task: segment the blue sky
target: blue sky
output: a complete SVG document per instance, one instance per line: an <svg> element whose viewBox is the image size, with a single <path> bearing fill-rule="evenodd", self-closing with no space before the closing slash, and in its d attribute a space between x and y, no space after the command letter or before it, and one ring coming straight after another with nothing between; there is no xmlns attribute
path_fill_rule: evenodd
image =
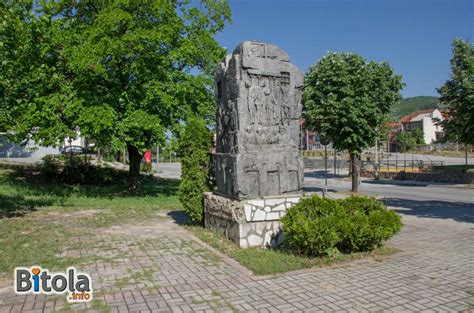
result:
<svg viewBox="0 0 474 313"><path fill-rule="evenodd" d="M345 51L358 53L369 60L388 61L397 74L402 74L406 85L402 92L403 97L426 95L437 95L436 89L449 78L452 41L456 36L474 42L474 0L355 0L351 1L325 0L229 0L233 15L233 20L217 38L220 44L232 52L236 45L245 40L259 40L278 45L288 53L293 62L303 71L307 71L310 66L325 55L327 51L341 52Z"/></svg>

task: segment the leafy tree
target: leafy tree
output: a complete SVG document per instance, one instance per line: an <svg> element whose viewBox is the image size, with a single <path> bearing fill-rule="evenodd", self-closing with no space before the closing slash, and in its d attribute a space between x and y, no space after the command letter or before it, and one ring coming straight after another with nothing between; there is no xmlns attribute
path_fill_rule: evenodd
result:
<svg viewBox="0 0 474 313"><path fill-rule="evenodd" d="M410 131L406 131L398 133L397 136L397 140L399 143L401 152L406 152L412 148L416 145L420 144L424 144L424 138L423 131L419 128L417 128Z"/></svg>
<svg viewBox="0 0 474 313"><path fill-rule="evenodd" d="M351 158L352 168L352 191L357 193L360 168L360 156L363 149L374 145L377 135L377 130L388 114L392 105L401 99L399 92L403 85L401 76L394 75L393 71L387 62L368 62L363 58L353 53L330 53L311 67L305 78L305 84L303 96L303 114L307 125L317 131L324 137L330 139L338 150L348 150Z"/></svg>
<svg viewBox="0 0 474 313"><path fill-rule="evenodd" d="M202 222L203 216L203 192L210 190L211 187L209 183L211 165L209 156L212 145L212 139L213 135L208 128L204 120L191 117L179 138L179 146L182 157L181 164L182 178L179 189L179 197L186 213L191 218L193 222Z"/></svg>
<svg viewBox="0 0 474 313"><path fill-rule="evenodd" d="M451 60L451 79L438 89L440 96L440 102L448 107L447 118L441 124L446 134L446 139L462 143L466 145L466 152L469 144L474 144L474 46L470 43L461 39L455 39L452 44L453 50L453 56ZM467 151L466 153L466 165L467 163Z"/></svg>
<svg viewBox="0 0 474 313"><path fill-rule="evenodd" d="M23 65L19 70L13 69L9 77L18 76L21 81L18 88L19 92L8 97L10 102L20 102L22 106L8 105L7 113L26 112L25 116L9 128L20 138L32 134L39 139L50 139L48 143L55 141L50 134L65 133L76 126L80 127L81 133L94 139L96 143L119 148L126 147L130 159L129 176L130 191L140 190L139 174L140 164L144 151L164 139L164 132L191 115L211 116L213 105L211 70L224 55L224 51L213 38L223 28L226 20L230 20L230 10L226 0L202 0L199 4L186 0L162 1L151 0L137 1L72 1L62 0L42 2L34 6L38 13L32 14L32 6L16 9L14 4L6 4L7 11L12 9L25 13L26 18L14 19L13 28L17 25L25 29L25 38L15 44L25 49L24 56L16 53L2 54L12 66ZM34 60L34 69L29 68L29 59Z"/></svg>
<svg viewBox="0 0 474 313"><path fill-rule="evenodd" d="M179 156L180 150L179 145L178 138L174 133L167 141L166 143L160 151L161 157L163 158L163 162L165 162L172 159L172 155ZM180 131L184 131L182 127L179 128L181 129L177 129L177 130L178 135Z"/></svg>
<svg viewBox="0 0 474 313"><path fill-rule="evenodd" d="M416 128L412 130L411 133L414 139L416 145L426 144L425 143L423 130L420 128Z"/></svg>
<svg viewBox="0 0 474 313"><path fill-rule="evenodd" d="M45 15L40 17L34 13L33 1L6 1L0 3L0 127L7 132L9 139L15 142L20 142L31 139L42 145L57 145L66 137L75 135L74 117L69 105L75 101L72 90L67 82L67 73L64 60L55 45L57 35L52 26L52 19Z"/></svg>

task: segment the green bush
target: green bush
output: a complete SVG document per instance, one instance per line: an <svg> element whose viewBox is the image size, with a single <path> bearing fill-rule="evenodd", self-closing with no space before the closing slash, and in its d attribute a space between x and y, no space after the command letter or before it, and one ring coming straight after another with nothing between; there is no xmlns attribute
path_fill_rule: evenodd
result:
<svg viewBox="0 0 474 313"><path fill-rule="evenodd" d="M182 156L181 161L181 181L179 189L179 197L185 212L190 217L193 222L199 223L203 221L203 192L210 190L209 181L210 160L209 156L212 143L212 134L209 130L204 120L193 118L188 121L186 126L180 136L179 141L179 149Z"/></svg>
<svg viewBox="0 0 474 313"><path fill-rule="evenodd" d="M60 163L59 157L51 155L46 155L46 156L42 158L42 162L39 168L40 174L40 175L48 180L55 180L57 177L60 171L61 164Z"/></svg>
<svg viewBox="0 0 474 313"><path fill-rule="evenodd" d="M285 244L291 249L298 253L310 256L318 256L331 255L339 252L346 253L366 251L370 251L381 245L383 241L387 240L400 230L402 226L400 218L395 212L389 210L381 203L374 198L364 197L352 197L342 200L323 199L316 195L301 200L296 205L290 208L282 219Z"/></svg>
<svg viewBox="0 0 474 313"><path fill-rule="evenodd" d="M153 168L151 163L147 162L142 162L140 166L140 171L146 173L146 174L150 174L153 173Z"/></svg>
<svg viewBox="0 0 474 313"><path fill-rule="evenodd" d="M339 203L347 209L351 211L363 210L366 213L373 211L382 210L387 209L382 202L378 201L374 198L370 197L358 196L352 196L338 201Z"/></svg>
<svg viewBox="0 0 474 313"><path fill-rule="evenodd" d="M57 181L69 184L100 185L110 184L112 182L125 181L128 174L125 172L108 167L91 165L89 161L85 160L83 156L73 156L69 155L53 156L44 156L41 166L40 164L40 175L48 181Z"/></svg>

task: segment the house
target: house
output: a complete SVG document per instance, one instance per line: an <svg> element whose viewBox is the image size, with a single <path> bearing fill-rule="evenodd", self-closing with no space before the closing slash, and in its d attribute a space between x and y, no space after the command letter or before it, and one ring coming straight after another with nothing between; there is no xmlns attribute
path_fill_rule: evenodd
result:
<svg viewBox="0 0 474 313"><path fill-rule="evenodd" d="M84 147L88 146L87 139L83 136L81 136L81 133L79 129L77 129L76 132L77 135L74 137L66 137L64 140L64 146L79 146Z"/></svg>
<svg viewBox="0 0 474 313"><path fill-rule="evenodd" d="M32 140L26 140L22 143L14 143L8 140L7 133L3 132L0 132L0 158L23 158L40 159L47 155L60 155L62 147L71 145L74 146L88 147L89 145L86 138L80 134L80 130L77 130L77 135L75 138L69 137L65 138L63 143L56 146L44 146Z"/></svg>
<svg viewBox="0 0 474 313"><path fill-rule="evenodd" d="M410 131L414 129L418 128L422 129L424 137L425 144L431 144L443 138L444 134L442 127L438 123L444 119L442 113L437 109L427 109L414 112L401 118L400 123L401 125L399 131Z"/></svg>
<svg viewBox="0 0 474 313"><path fill-rule="evenodd" d="M21 144L14 143L8 140L6 133L0 133L0 158L24 158L39 159L47 155L55 155L60 154L60 149L57 147L47 146L47 147L39 145L32 140L28 140Z"/></svg>

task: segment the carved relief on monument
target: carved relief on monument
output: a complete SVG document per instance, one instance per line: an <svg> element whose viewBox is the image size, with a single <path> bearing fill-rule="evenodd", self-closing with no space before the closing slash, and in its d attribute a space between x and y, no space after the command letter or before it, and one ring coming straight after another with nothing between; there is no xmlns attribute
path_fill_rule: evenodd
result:
<svg viewBox="0 0 474 313"><path fill-rule="evenodd" d="M247 197L287 193L300 190L302 178L302 163L298 156L299 122L301 111L300 97L303 80L302 73L290 63L288 55L276 46L259 42L243 42L218 67L215 73L217 109L217 153L216 158L222 164L216 165L218 190L230 197ZM289 170L297 172L289 174Z"/></svg>

